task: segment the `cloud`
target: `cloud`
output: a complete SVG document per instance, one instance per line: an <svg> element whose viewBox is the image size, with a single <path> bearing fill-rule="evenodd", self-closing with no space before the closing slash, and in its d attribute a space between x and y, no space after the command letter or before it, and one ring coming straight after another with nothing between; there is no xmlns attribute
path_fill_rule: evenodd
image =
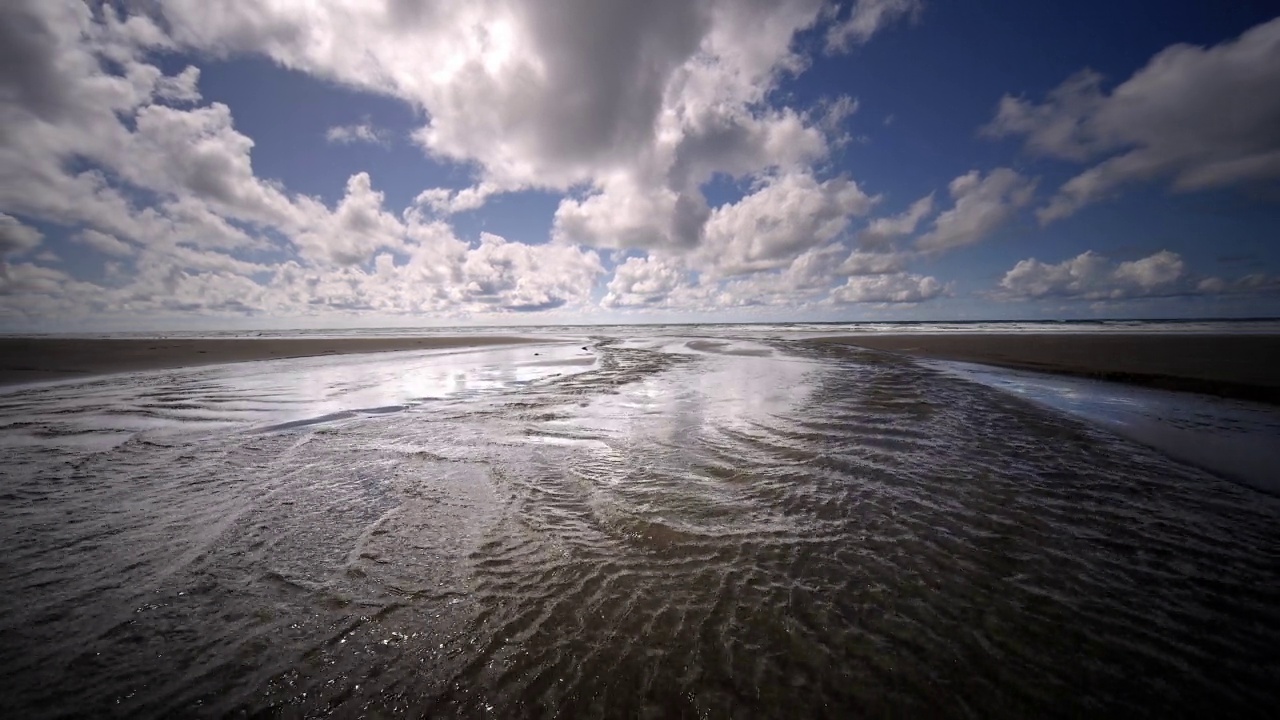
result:
<svg viewBox="0 0 1280 720"><path fill-rule="evenodd" d="M199 67L189 66L176 76L160 76L156 82L156 97L161 100L178 103L194 103L201 100L202 96L198 89L200 73Z"/></svg>
<svg viewBox="0 0 1280 720"><path fill-rule="evenodd" d="M831 298L833 302L846 304L857 303L917 303L937 298L946 291L945 286L934 277L900 272L889 274L857 276L849 278L845 284L832 291Z"/></svg>
<svg viewBox="0 0 1280 720"><path fill-rule="evenodd" d="M825 165L857 101L842 95L807 109L779 104L778 88L810 63L795 38L831 18L823 0L664 0L648 4L482 0L474 4L388 2L304 4L234 0L214 6L192 0L101 5L16 0L1 7L0 80L0 211L0 249L15 255L38 247L40 235L24 222L58 224L69 240L94 250L104 278L91 283L29 262L6 265L0 313L12 316L270 315L284 317L345 313L486 315L589 307L603 279L606 308L715 308L810 303L826 297L843 271L898 275L906 256L849 257L850 222L868 213L878 199ZM201 97L199 68L189 65L169 76L155 57L181 60L184 52L194 59L258 53L287 68L405 101L425 118L413 138L431 157L475 172L471 187L424 189L408 208L392 208L370 173L351 174L337 203L295 193L255 172L254 140L237 127L230 107ZM497 193L537 188L564 192L547 244L513 242L489 233L463 240L446 221L449 215L479 208ZM367 119L326 132L328 142L386 142L387 135ZM702 187L723 178L748 189L743 198L713 209ZM910 13L862 1L844 22L876 14L878 27ZM632 255L610 275L593 247L627 249Z"/></svg>
<svg viewBox="0 0 1280 720"><path fill-rule="evenodd" d="M175 0L158 8L181 43L210 52L261 52L285 66L401 98L427 111L430 120L415 136L433 154L465 162L478 161L492 178L516 185L548 183L566 186L588 178L591 167L616 160L617 154L650 140L669 74L697 52L711 21L705 4L671 0L640 4L479 2L462 4L424 4L401 2L314 5L306 8L232 0L215 8L196 0Z"/></svg>
<svg viewBox="0 0 1280 720"><path fill-rule="evenodd" d="M688 272L676 262L648 255L643 257L630 257L618 265L601 301L601 305L607 308L642 308L665 307L672 305L678 290L690 286Z"/></svg>
<svg viewBox="0 0 1280 720"><path fill-rule="evenodd" d="M730 111L719 107L705 109L704 116L687 119L688 126L671 133L684 133L668 148L662 148L662 172L655 178L643 167L610 172L597 179L594 192L581 199L569 197L562 200L554 218L553 234L558 240L582 243L598 247L639 248L690 248L700 244L712 213L699 187L718 172L735 177L757 176L767 182L776 173L804 173L809 163L827 154L827 138L803 116L791 110L768 111L752 117L741 109Z"/></svg>
<svg viewBox="0 0 1280 720"><path fill-rule="evenodd" d="M801 308L827 295L836 276L835 268L844 248L837 243L806 250L778 271L753 274L733 279L724 283L721 292L714 297L720 307L781 306Z"/></svg>
<svg viewBox="0 0 1280 720"><path fill-rule="evenodd" d="M1093 251L1087 251L1074 258L1055 264L1044 263L1033 258L1019 261L999 282L1000 295L1009 298L1041 298L1052 297L1100 300L1178 294L1186 294L1191 290L1184 261L1178 254L1165 250L1137 260L1116 263Z"/></svg>
<svg viewBox="0 0 1280 720"><path fill-rule="evenodd" d="M134 254L133 248L112 235L91 229L85 229L73 237L75 241L106 255L117 257L127 257Z"/></svg>
<svg viewBox="0 0 1280 720"><path fill-rule="evenodd" d="M8 2L0 6L0 106L24 108L34 116L47 121L55 121L73 112L77 105L74 91L65 81L58 65L64 60L61 50L67 34L65 20L74 20L75 12L62 12L64 23L54 23L49 16L53 11L48 7L39 7L36 3Z"/></svg>
<svg viewBox="0 0 1280 720"><path fill-rule="evenodd" d="M1227 295L1246 294L1280 293L1280 276L1270 275L1263 273L1252 273L1233 280L1228 280L1218 277L1205 278L1196 284L1196 292L1204 294L1223 294Z"/></svg>
<svg viewBox="0 0 1280 720"><path fill-rule="evenodd" d="M859 107L859 100L848 95L840 95L832 99L828 99L819 104L822 110L820 123L823 128L831 132L839 132L847 119L856 113Z"/></svg>
<svg viewBox="0 0 1280 720"><path fill-rule="evenodd" d="M1280 178L1280 81L1280 18L1251 28L1236 39L1208 48L1178 43L1159 52L1138 72L1106 94L1100 75L1085 69L1051 92L1041 105L1007 95L1001 99L995 119L983 130L990 136L1024 136L1028 152L1078 162L1102 160L1066 182L1037 214L1042 224L1066 217L1082 207L1110 195L1128 183L1168 177L1175 191L1192 191Z"/></svg>
<svg viewBox="0 0 1280 720"><path fill-rule="evenodd" d="M110 8L102 12L102 22L94 22L89 5L80 3L9 2L0 7L0 28L16 30L24 39L13 44L1 43L7 53L0 78L0 125L6 130L0 146L0 209L54 222L118 214L119 204L92 173L70 173L66 169L73 158L81 168L86 162L123 168L131 153L132 137L121 117L130 118L140 106L162 99L157 94L173 95L197 76L189 70L169 79L154 66L138 61L136 54L163 44L163 34L145 17L121 22ZM120 72L108 74L102 66L109 60Z"/></svg>
<svg viewBox="0 0 1280 720"><path fill-rule="evenodd" d="M271 270L269 266L242 260L221 252L206 250L200 250L183 246L160 248L146 248L142 250L136 264L140 277L145 278L149 275L172 275L177 272L206 273L246 276Z"/></svg>
<svg viewBox="0 0 1280 720"><path fill-rule="evenodd" d="M826 36L827 52L844 52L854 45L865 44L875 33L894 22L906 18L917 21L925 4L920 0L855 0L851 5L851 10L846 18L828 29Z"/></svg>
<svg viewBox="0 0 1280 720"><path fill-rule="evenodd" d="M692 270L683 258L659 255L632 256L619 265L600 305L609 308L654 309L659 308L704 311L774 306L779 307L802 308L815 303L828 295L837 276L840 256L847 252L838 242L808 249L776 268L723 278Z"/></svg>
<svg viewBox="0 0 1280 720"><path fill-rule="evenodd" d="M64 287L72 282L70 276L59 270L42 267L28 263L19 264L0 264L0 296L15 296L19 298L28 295L46 294L50 296L60 296Z"/></svg>
<svg viewBox="0 0 1280 720"><path fill-rule="evenodd" d="M342 266L367 263L379 249L403 250L407 230L400 220L383 208L384 194L373 189L370 174L362 172L348 178L345 195L331 213L318 201L307 199L300 200L304 218L299 224L299 230L293 239L302 256L316 262Z"/></svg>
<svg viewBox="0 0 1280 720"><path fill-rule="evenodd" d="M1100 89L1103 77L1094 71L1084 70L1069 78L1049 93L1045 103L1037 106L1023 99L1007 95L1000 100L995 118L979 132L986 136L996 138L1012 135L1024 135L1027 150L1037 154L1077 161L1083 161L1103 150L1105 145L1102 139L1083 127L1098 111L1106 100Z"/></svg>
<svg viewBox="0 0 1280 720"><path fill-rule="evenodd" d="M897 252L867 252L859 250L852 253L838 268L839 274L853 276L886 274L897 273L903 270L908 259L908 254Z"/></svg>
<svg viewBox="0 0 1280 720"><path fill-rule="evenodd" d="M400 259L381 252L366 266L303 263L291 260L273 266L249 262L222 253L179 246L138 249L134 270L117 276L115 284L103 285L76 281L64 273L27 264L8 266L0 280L0 315L46 318L169 316L265 316L291 318L334 314L431 315L460 317L472 314L487 316L561 308L580 309L587 306L603 270L596 253L575 248L516 243L485 233L474 248L455 237L445 225L411 220L405 227L410 238Z"/></svg>
<svg viewBox="0 0 1280 720"><path fill-rule="evenodd" d="M635 3L483 1L464 4L370 3L297 7L244 1L218 4L178 0L157 6L178 41L187 47L213 53L257 52L282 65L403 100L424 111L429 121L412 135L434 158L464 164L477 170L475 193L433 189L421 202L444 214L474 208L496 192L535 188L574 192L556 212L553 234L558 241L619 248L693 247L711 215L700 187L718 173L741 179L800 169L828 154L829 118L774 106L766 100L784 76L803 70L807 61L792 48L794 36L824 19L823 0L714 0Z"/></svg>
<svg viewBox="0 0 1280 720"><path fill-rule="evenodd" d="M38 230L24 224L17 219L6 214L0 213L0 257L13 253L22 253L36 248L40 243L43 236Z"/></svg>
<svg viewBox="0 0 1280 720"><path fill-rule="evenodd" d="M836 178L820 181L807 173L794 173L771 178L764 185L735 203L716 208L707 223L700 258L702 265L715 275L728 276L786 267L803 251L835 239L848 227L852 218L867 213L878 199L866 195L855 182L846 178Z"/></svg>
<svg viewBox="0 0 1280 720"><path fill-rule="evenodd" d="M896 216L873 219L858 236L859 243L866 248L876 250L884 249L891 245L894 239L914 233L920 222L932 214L934 209L934 194L930 194L916 201L904 212Z"/></svg>
<svg viewBox="0 0 1280 720"><path fill-rule="evenodd" d="M512 242L488 233L482 233L480 245L468 254L461 266L461 294L465 301L508 311L525 311L558 308L573 300L580 301L587 299L598 276L604 272L596 253L575 248L554 245L534 246Z"/></svg>
<svg viewBox="0 0 1280 720"><path fill-rule="evenodd" d="M699 193L682 194L667 188L648 188L637 184L634 178L621 175L606 181L603 191L582 199L564 198L554 214L552 236L559 243L575 243L606 248L691 248L700 242L704 226L710 214L705 198Z"/></svg>
<svg viewBox="0 0 1280 720"><path fill-rule="evenodd" d="M485 232L474 248L455 237L447 226L438 222L422 222L412 217L406 229L412 240L405 248L406 257L399 259L387 252L376 255L369 266L308 266L291 260L277 267L258 311L288 316L334 312L392 315L492 315L577 307L587 304L603 270L596 253L568 247L519 244Z"/></svg>
<svg viewBox="0 0 1280 720"><path fill-rule="evenodd" d="M1030 180L1007 168L996 168L983 177L977 169L956 178L949 184L949 192L954 201L953 207L939 215L934 222L931 230L917 239L916 247L925 251L941 251L975 244L1006 222L1017 210L1030 202L1036 186L1036 180Z"/></svg>
<svg viewBox="0 0 1280 720"><path fill-rule="evenodd" d="M301 316L325 312L440 313L507 313L587 304L603 270L596 253L581 248L515 243L487 233L473 246L411 207L402 218L390 212L367 172L351 176L342 199L332 208L317 199L294 195L256 175L250 160L254 142L235 128L229 107L218 103L186 109L163 104L199 102L199 70L190 67L171 78L140 58L151 48L169 48L168 39L146 17L123 17L111 6L96 17L78 3L7 4L0 12L16 15L46 42L22 49L26 76L0 77L6 102L0 108L7 135L0 151L0 207L69 227L71 239L113 257L133 256L130 264L105 263L106 285L78 281L62 272L27 264L6 265L1 313L32 317L107 315L138 316L157 313ZM8 214L0 223L5 251L29 250L39 242L39 234ZM273 265L246 260L232 253L268 250L295 257ZM452 195L452 205L472 203L466 191ZM131 198L149 198L142 209Z"/></svg>
<svg viewBox="0 0 1280 720"><path fill-rule="evenodd" d="M478 209L484 205L488 198L499 191L497 187L489 183L482 183L478 185L460 190L452 190L445 188L432 188L422 191L414 200L415 205L427 207L439 214L446 215Z"/></svg>
<svg viewBox="0 0 1280 720"><path fill-rule="evenodd" d="M328 128L325 135L327 142L338 144L366 143L384 146L389 145L389 139L384 131L375 128L369 120L365 120L359 123L349 125L335 126Z"/></svg>
<svg viewBox="0 0 1280 720"><path fill-rule="evenodd" d="M1116 268L1113 274L1114 278L1122 283L1135 286L1145 291L1149 291L1175 282L1184 275L1185 267L1179 255L1168 251L1161 251L1150 256L1134 261L1121 262Z"/></svg>
<svg viewBox="0 0 1280 720"><path fill-rule="evenodd" d="M136 130L127 149L129 157L116 159L112 164L131 183L151 190L200 199L225 216L274 225L287 225L295 221L295 209L283 193L256 177L249 157L254 141L234 129L230 109L220 102L186 111L153 104L140 108L136 116Z"/></svg>

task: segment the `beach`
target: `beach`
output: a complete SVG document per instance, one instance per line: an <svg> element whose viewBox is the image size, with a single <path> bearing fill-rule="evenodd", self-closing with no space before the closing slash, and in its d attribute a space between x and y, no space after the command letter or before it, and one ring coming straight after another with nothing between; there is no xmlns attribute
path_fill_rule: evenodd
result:
<svg viewBox="0 0 1280 720"><path fill-rule="evenodd" d="M815 342L851 346L917 357L961 361L1132 384L1168 390L1184 391L1280 405L1280 335L1165 333L920 333L908 334L832 336L820 338Z"/></svg>
<svg viewBox="0 0 1280 720"><path fill-rule="evenodd" d="M818 344L850 346L916 357L951 360L1080 377L1280 405L1280 335L1176 333L946 333L828 335L812 340ZM67 379L105 374L264 360L364 353L472 348L549 342L545 335L464 335L404 337L132 338L0 337L0 385Z"/></svg>
<svg viewBox="0 0 1280 720"><path fill-rule="evenodd" d="M548 339L505 335L459 335L422 337L238 338L102 338L16 337L0 338L0 385L57 380L105 374L264 360L347 354L476 347L544 342Z"/></svg>
<svg viewBox="0 0 1280 720"><path fill-rule="evenodd" d="M935 359L945 357L1046 364L1070 372L1126 372L1270 388L1265 363L1268 339L1065 336L851 336L814 340L808 328L668 326L571 330L559 327L468 336L401 338L7 339L6 372L51 373L67 381L12 385L0 394L0 536L6 543L0 570L0 707L15 717L439 716L694 717L1082 717L1266 716L1280 678L1272 658L1280 635L1280 486L1274 473L1280 410L1203 395Z"/></svg>

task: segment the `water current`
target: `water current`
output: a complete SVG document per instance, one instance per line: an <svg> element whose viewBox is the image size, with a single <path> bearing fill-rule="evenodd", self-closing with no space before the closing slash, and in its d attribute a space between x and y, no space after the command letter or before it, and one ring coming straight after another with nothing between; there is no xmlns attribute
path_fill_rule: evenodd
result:
<svg viewBox="0 0 1280 720"><path fill-rule="evenodd" d="M298 716L639 717L1260 717L1275 712L1280 673L1280 498L1079 416L944 368L885 354L793 340L637 336L451 353L397 353L288 360L106 377L0 393L0 717Z"/></svg>

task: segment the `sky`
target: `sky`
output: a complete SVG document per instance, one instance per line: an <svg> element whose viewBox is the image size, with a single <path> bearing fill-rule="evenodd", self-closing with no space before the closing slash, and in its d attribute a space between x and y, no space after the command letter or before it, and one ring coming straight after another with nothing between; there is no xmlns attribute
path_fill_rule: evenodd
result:
<svg viewBox="0 0 1280 720"><path fill-rule="evenodd" d="M8 0L0 5L0 332L40 331L671 322L946 320L1280 316L1280 19L1272 2L1169 0L1155 13L1149 0L952 2L945 0L480 0L463 3L423 0Z"/></svg>

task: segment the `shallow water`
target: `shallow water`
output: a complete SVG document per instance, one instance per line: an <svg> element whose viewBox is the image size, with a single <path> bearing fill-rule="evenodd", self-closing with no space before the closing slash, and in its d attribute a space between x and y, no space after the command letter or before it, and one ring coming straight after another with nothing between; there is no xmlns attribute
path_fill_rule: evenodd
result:
<svg viewBox="0 0 1280 720"><path fill-rule="evenodd" d="M1117 434L1152 447L1172 457L1275 495L1280 495L1280 412L1272 406L1107 382L1029 372L951 361L924 361L927 366L1022 396L1032 401L1101 426Z"/></svg>
<svg viewBox="0 0 1280 720"><path fill-rule="evenodd" d="M1280 500L1115 432L1115 428L938 368L889 355L760 338L631 336L582 344L288 360L125 376L1 393L0 576L0 715L10 717L258 714L376 716L402 712L473 716L908 716L1011 717L1267 715L1280 682Z"/></svg>

